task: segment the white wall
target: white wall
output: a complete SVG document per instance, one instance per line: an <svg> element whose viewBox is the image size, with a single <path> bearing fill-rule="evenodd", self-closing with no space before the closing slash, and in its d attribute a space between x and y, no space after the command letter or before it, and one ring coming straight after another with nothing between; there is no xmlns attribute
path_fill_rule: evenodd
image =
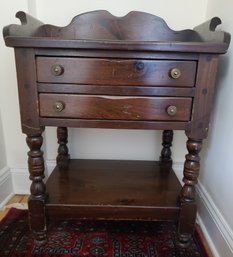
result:
<svg viewBox="0 0 233 257"><path fill-rule="evenodd" d="M0 54L1 58L0 67L0 77L1 81L0 86L0 208L4 206L4 205L13 194L13 188L11 176L10 167L19 166L26 166L27 161L26 154L26 147L24 141L24 137L21 132L19 118L19 113L17 92L15 67L14 60L14 53L12 49L5 47L4 41L2 36L0 36ZM17 22L14 18L15 13L19 10L28 10L27 0L16 1L18 0L8 0L6 1L0 1L0 8L1 12L0 19L0 28L10 23Z"/></svg>
<svg viewBox="0 0 233 257"><path fill-rule="evenodd" d="M233 95L233 87L232 83L233 79L233 42L232 42L227 54L221 57L219 67L218 78L216 87L217 89L208 140L207 141L202 152L202 171L200 175L200 181L202 186L205 190L207 195L209 195L209 199L212 203L213 211L212 215L216 220L217 225L220 229L220 231L228 242L228 247L231 248L231 253L224 244L220 244L221 240L219 240L217 233L210 234L217 249L218 255L224 257L233 256L233 187L233 168L232 164L233 152L232 148L233 142L233 103L232 99ZM233 7L233 1L229 0L224 0L220 1L216 0L209 0L207 11L207 19L218 15L222 20L221 29L230 32L233 38L233 17L232 13ZM211 233L213 225L209 226L209 218L203 211L202 219L206 226L207 230ZM214 216L217 214L218 218Z"/></svg>
<svg viewBox="0 0 233 257"><path fill-rule="evenodd" d="M4 168L7 164L6 153L5 143L4 136L2 128L1 110L0 108L0 170Z"/></svg>
<svg viewBox="0 0 233 257"><path fill-rule="evenodd" d="M21 132L20 123L18 101L16 82L16 76L14 58L14 53L13 49L5 47L4 41L2 36L0 36L0 54L1 58L0 67L0 76L1 80L0 87L0 94L2 122L4 136L6 149L7 163L10 166L14 166L23 165L27 162L25 152L27 151L26 149L24 137ZM18 10L28 11L27 1L25 0L18 1L14 0L8 0L6 1L0 1L0 8L1 12L0 19L0 26L1 28L6 25L12 23L18 23L18 20L14 18L15 14Z"/></svg>
<svg viewBox="0 0 233 257"><path fill-rule="evenodd" d="M233 95L233 43L231 43L227 55L220 59L220 63L217 86L217 92L215 100L215 106L212 121L212 127L207 147L209 152L205 154L205 160L203 161L205 172L201 178L204 186L211 193L216 204L223 213L233 230L233 192L232 188L233 184L233 169L232 165L233 151L232 147L233 141L233 103L232 99ZM222 28L227 31L233 36L233 17L232 13L233 7L233 1L227 0L222 0L221 3L217 0L211 0L211 4L208 5L207 16L209 17L217 15L222 18L223 22ZM211 177L211 180L207 179Z"/></svg>
<svg viewBox="0 0 233 257"><path fill-rule="evenodd" d="M149 0L122 0L114 1L104 0L80 1L76 0L60 1L52 0L48 1L44 0L33 0L37 2L36 3L38 18L41 18L44 22L51 23L59 25L64 25L69 23L72 17L80 13L81 13L93 10L104 9L110 11L114 15L118 16L122 16L133 10L143 11L158 15L164 18L171 27L179 29L191 28L195 25L204 20L207 0L192 0L188 1L184 0L176 0L172 2L169 0L157 0L153 1Z"/></svg>

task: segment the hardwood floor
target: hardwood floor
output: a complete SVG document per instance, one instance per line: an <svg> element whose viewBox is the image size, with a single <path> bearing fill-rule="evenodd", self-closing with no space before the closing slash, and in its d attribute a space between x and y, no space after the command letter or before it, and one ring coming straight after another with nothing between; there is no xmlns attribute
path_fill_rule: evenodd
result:
<svg viewBox="0 0 233 257"><path fill-rule="evenodd" d="M16 195L12 197L6 205L6 206L7 207L2 210L0 210L0 222L3 219L8 212L9 210L8 206L11 207L13 203L14 204L26 204L29 196L27 195Z"/></svg>
<svg viewBox="0 0 233 257"><path fill-rule="evenodd" d="M209 257L214 257L210 248L200 227L197 223L195 226L195 232L194 232L198 242L203 252L205 252L205 255Z"/></svg>
<svg viewBox="0 0 233 257"><path fill-rule="evenodd" d="M9 210L9 209L12 205L13 204L26 204L28 200L29 195L16 195L12 197L10 201L6 204L6 208L4 210L0 210L0 221L3 219ZM214 257L212 254L207 242L208 241L206 241L201 229L198 224L196 224L195 231L196 236L203 251L205 251L206 255L209 257Z"/></svg>

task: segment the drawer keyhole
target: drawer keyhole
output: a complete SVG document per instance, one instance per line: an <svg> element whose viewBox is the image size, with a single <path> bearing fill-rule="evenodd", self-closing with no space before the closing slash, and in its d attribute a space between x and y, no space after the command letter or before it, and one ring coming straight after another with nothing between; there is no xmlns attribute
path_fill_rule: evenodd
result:
<svg viewBox="0 0 233 257"><path fill-rule="evenodd" d="M135 65L135 69L136 71L140 71L144 70L145 65L144 64L143 62L139 61L140 62L136 62Z"/></svg>

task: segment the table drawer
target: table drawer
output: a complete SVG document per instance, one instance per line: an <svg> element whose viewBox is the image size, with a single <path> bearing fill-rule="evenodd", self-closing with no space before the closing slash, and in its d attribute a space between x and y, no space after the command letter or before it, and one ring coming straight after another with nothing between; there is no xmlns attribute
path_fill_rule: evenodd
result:
<svg viewBox="0 0 233 257"><path fill-rule="evenodd" d="M38 82L53 83L66 83L112 85L122 85L165 86L169 86L190 87L194 86L196 73L196 61L183 61L161 60L146 60L124 59L108 59L86 58L68 58L46 57L37 57L37 78Z"/></svg>
<svg viewBox="0 0 233 257"><path fill-rule="evenodd" d="M121 96L90 95L80 95L58 94L40 94L39 98L40 114L41 117L57 117L68 118L91 119L116 120L132 120L151 121L155 120L160 121L172 120L179 121L186 121L190 120L191 106L192 102L191 98L158 97L130 97L126 96L120 97Z"/></svg>

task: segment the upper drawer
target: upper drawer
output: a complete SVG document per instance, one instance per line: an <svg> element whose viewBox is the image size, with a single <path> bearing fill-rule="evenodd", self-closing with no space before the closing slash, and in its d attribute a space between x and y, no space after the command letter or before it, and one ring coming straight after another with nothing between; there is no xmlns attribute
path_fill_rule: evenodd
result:
<svg viewBox="0 0 233 257"><path fill-rule="evenodd" d="M169 86L190 87L194 86L196 71L196 61L183 61L161 60L147 60L125 59L108 59L86 58L73 58L41 57L37 57L37 78L38 82L57 83L69 83L103 85L117 85L160 86Z"/></svg>

